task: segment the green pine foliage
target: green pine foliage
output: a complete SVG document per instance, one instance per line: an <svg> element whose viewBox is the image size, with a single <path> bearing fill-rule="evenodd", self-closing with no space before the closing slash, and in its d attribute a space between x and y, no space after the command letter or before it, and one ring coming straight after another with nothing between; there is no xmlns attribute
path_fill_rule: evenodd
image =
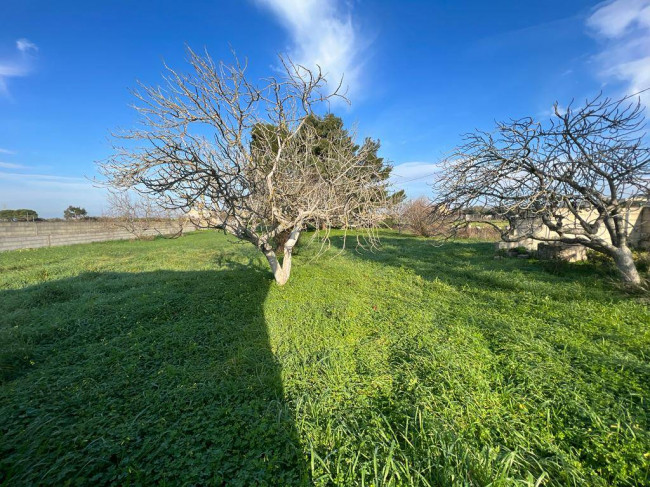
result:
<svg viewBox="0 0 650 487"><path fill-rule="evenodd" d="M332 144L337 144L340 151L358 155L362 150L367 155L358 170L377 174L379 182L387 181L392 171L392 166L385 161L378 153L381 145L379 140L365 138L362 145L356 144L349 133L340 117L330 113L324 116L312 114L305 119L305 130L313 130L319 140L314 147L311 155L320 172L334 178L340 171L335 162L326 156ZM287 137L287 131L270 124L261 124L253 127L251 134L251 151L254 157L259 153L259 147L266 149L265 145L270 144L271 153L277 153L277 145L272 142L278 137ZM393 203L398 203L404 200L406 196L403 189L389 195ZM273 164L269 159L268 164Z"/></svg>
<svg viewBox="0 0 650 487"><path fill-rule="evenodd" d="M0 211L0 221L32 221L38 218L38 214L36 211L29 209L18 209L14 210L10 209L4 209Z"/></svg>
<svg viewBox="0 0 650 487"><path fill-rule="evenodd" d="M81 207L70 206L64 210L64 218L67 220L85 218L87 215L87 211Z"/></svg>

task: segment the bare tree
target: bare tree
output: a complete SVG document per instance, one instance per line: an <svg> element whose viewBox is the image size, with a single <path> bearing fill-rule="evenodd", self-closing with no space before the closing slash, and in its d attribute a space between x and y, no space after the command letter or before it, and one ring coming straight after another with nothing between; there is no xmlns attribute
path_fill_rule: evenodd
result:
<svg viewBox="0 0 650 487"><path fill-rule="evenodd" d="M170 210L163 208L150 198L133 191L110 191L108 195L108 210L106 215L113 225L130 233L138 239L142 239L149 236L158 235L174 238L182 235L188 218L179 211Z"/></svg>
<svg viewBox="0 0 650 487"><path fill-rule="evenodd" d="M199 224L221 229L253 244L265 254L278 284L283 285L290 276L292 251L302 230L308 225L317 227L364 228L372 238L374 229L385 214L386 183L376 167L365 164L368 154L377 147L366 143L355 150L349 150L347 140L334 140L323 146L313 125L305 122L309 117L328 107L331 99L340 95L338 89L326 93L326 80L320 69L313 71L283 58L281 77L268 77L254 84L246 75L247 67L235 58L233 64L215 63L207 53L199 55L188 48L188 61L194 71L190 74L182 74L168 67L164 87L141 86L134 94L138 102L136 109L142 117L141 127L119 135L123 143L112 158L100 164L100 169L110 185L120 188L134 187L143 192L156 195L167 208L190 210L200 208ZM277 254L279 246L276 240L283 240L281 261Z"/></svg>
<svg viewBox="0 0 650 487"><path fill-rule="evenodd" d="M426 197L422 196L414 200L410 200L404 203L401 214L401 218L411 232L417 235L427 237L434 235L435 231L434 224L436 223L432 217L432 210L431 203Z"/></svg>
<svg viewBox="0 0 650 487"><path fill-rule="evenodd" d="M638 285L640 280L628 242L627 217L630 207L648 198L649 188L650 149L645 145L645 121L640 101L631 103L629 98L614 100L599 95L578 108L570 106L564 111L556 104L553 117L545 124L526 118L497 124L495 133L477 132L467 135L454 157L445 162L445 170L434 185L436 209L439 218L452 220L465 209L474 206L492 208L497 215L509 222L509 228L500 228L496 223L484 222L499 231L504 241L515 242L527 238L537 241L579 244L612 257L624 281ZM451 227L459 229L460 221Z"/></svg>

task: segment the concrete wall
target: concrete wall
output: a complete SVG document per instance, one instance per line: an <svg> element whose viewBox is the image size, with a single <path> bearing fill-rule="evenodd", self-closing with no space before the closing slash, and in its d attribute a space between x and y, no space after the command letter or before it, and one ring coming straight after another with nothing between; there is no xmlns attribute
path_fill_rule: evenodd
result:
<svg viewBox="0 0 650 487"><path fill-rule="evenodd" d="M126 230L118 227L109 222L94 222L80 221L78 222L0 222L0 251L76 244L105 241L135 239L134 235ZM155 236L159 234L170 234L178 232L178 227L167 223L159 223L156 229L147 230L143 235L150 236ZM194 231L196 227L187 224L184 228L184 232Z"/></svg>
<svg viewBox="0 0 650 487"><path fill-rule="evenodd" d="M632 245L641 249L650 249L650 207L647 206L640 209L638 217L633 226L629 235L629 239Z"/></svg>
<svg viewBox="0 0 650 487"><path fill-rule="evenodd" d="M650 249L650 207L633 208L628 211L625 218L625 223L627 230L629 245L634 248L645 249ZM558 236L555 232L550 231L540 220L536 219L522 220L513 231L511 235L515 237L518 235L533 235L538 238L554 238ZM514 248L520 246L526 247L530 250L536 250L540 242L537 240L529 238L523 238L517 242L499 242L499 248ZM572 224L576 229L581 229L579 223L567 212L566 220L563 225L568 236L571 235L571 228ZM598 232L598 236L604 240L610 242L610 236L603 224ZM584 212L579 215L586 221L593 221L597 218L595 213Z"/></svg>

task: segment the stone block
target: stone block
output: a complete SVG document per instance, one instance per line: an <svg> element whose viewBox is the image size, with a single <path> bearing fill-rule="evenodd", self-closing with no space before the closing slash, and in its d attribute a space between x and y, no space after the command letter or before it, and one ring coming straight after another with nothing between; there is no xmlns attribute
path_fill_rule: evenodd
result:
<svg viewBox="0 0 650 487"><path fill-rule="evenodd" d="M575 245L559 243L539 243L537 252L539 260L560 260L568 262L576 262L586 260L587 256L586 249L583 245Z"/></svg>

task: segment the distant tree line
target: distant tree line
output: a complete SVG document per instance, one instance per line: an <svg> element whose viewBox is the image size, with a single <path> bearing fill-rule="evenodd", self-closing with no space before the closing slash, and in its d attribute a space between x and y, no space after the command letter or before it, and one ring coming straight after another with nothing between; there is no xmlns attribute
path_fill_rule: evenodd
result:
<svg viewBox="0 0 650 487"><path fill-rule="evenodd" d="M29 209L4 209L0 211L0 221L34 221L38 218L38 214L36 211Z"/></svg>

